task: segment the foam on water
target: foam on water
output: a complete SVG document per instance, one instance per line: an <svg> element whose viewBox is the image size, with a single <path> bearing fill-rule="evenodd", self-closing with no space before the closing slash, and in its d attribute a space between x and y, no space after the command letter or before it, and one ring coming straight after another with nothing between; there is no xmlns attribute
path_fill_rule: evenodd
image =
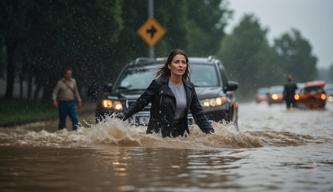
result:
<svg viewBox="0 0 333 192"><path fill-rule="evenodd" d="M166 148L197 149L235 148L249 148L267 146L283 146L298 145L315 142L322 142L323 139L313 137L309 135L304 135L283 131L275 131L268 129L261 131L254 131L238 132L234 125L227 124L213 123L216 133L207 135L201 132L199 128L195 125L190 128L191 134L185 137L171 138L163 138L158 134L145 135L146 127L142 126L137 127L131 126L120 120L115 118L111 118L106 121L95 125L90 125L89 128L82 127L77 131L70 131L64 130L53 132L49 132L44 130L40 131L31 131L24 129L4 130L0 130L0 145L21 145L55 147L88 147L98 144L102 144L122 146L134 146Z"/></svg>

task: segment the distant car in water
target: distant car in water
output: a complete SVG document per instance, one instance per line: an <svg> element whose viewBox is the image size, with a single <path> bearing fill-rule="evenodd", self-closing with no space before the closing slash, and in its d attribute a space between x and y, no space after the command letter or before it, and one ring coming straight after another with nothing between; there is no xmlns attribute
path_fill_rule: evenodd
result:
<svg viewBox="0 0 333 192"><path fill-rule="evenodd" d="M235 99L234 92L238 87L238 83L232 81L228 81L225 69L220 60L210 57L203 58L191 57L189 59L189 64L191 76L191 80L195 86L196 92L204 112L208 119L214 121L221 121L223 120L237 124L238 118L238 104ZM135 104L136 101L149 85L153 79L158 69L163 66L166 58L158 58L154 59L144 58L137 58L137 59L124 66L113 86L108 88L108 92L99 99L96 110L96 122L102 121L105 117L114 113L115 112L121 112ZM136 125L145 125L149 122L151 103L141 111L129 118L129 123ZM188 115L189 124L192 124L193 120L192 115Z"/></svg>
<svg viewBox="0 0 333 192"><path fill-rule="evenodd" d="M284 90L283 86L274 86L270 87L268 95L268 103L269 105L274 104L280 104L284 102L283 93L283 88Z"/></svg>
<svg viewBox="0 0 333 192"><path fill-rule="evenodd" d="M331 103L333 103L333 84L328 84L325 86L325 90L327 94L327 101Z"/></svg>
<svg viewBox="0 0 333 192"><path fill-rule="evenodd" d="M324 89L325 85L325 81L311 81L306 83L305 83L303 88L302 88L295 94L294 98L298 107L300 108L304 108L315 109L325 108L326 103L327 99L327 95Z"/></svg>
<svg viewBox="0 0 333 192"><path fill-rule="evenodd" d="M258 88L256 95L256 103L267 102L268 100L269 88Z"/></svg>

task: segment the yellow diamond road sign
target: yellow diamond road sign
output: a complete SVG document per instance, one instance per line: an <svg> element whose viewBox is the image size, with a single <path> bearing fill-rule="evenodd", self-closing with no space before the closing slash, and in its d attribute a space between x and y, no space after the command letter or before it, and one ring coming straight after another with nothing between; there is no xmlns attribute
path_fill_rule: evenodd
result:
<svg viewBox="0 0 333 192"><path fill-rule="evenodd" d="M153 18L149 18L137 31L139 35L150 47L154 47L159 40L165 35L166 31L159 23L157 20Z"/></svg>

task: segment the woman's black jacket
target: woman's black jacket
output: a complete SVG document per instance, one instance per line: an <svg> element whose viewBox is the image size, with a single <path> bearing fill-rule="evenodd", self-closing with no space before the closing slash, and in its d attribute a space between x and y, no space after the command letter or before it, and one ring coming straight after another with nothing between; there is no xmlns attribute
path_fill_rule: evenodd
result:
<svg viewBox="0 0 333 192"><path fill-rule="evenodd" d="M186 130L189 134L187 115L190 110L194 119L196 123L204 133L210 133L214 132L214 130L208 121L206 117L203 112L202 108L200 104L193 84L189 81L183 82L187 98L187 110L184 118L177 122L177 126L175 127L174 123L176 104L176 98L171 90L168 85L169 77L162 76L152 81L148 88L145 91L137 100L135 105L127 110L124 114L126 120L134 114L142 110L145 106L151 102L150 117L147 129L147 134L152 133L153 131L157 133L161 131L163 137L170 136L176 136L183 135Z"/></svg>

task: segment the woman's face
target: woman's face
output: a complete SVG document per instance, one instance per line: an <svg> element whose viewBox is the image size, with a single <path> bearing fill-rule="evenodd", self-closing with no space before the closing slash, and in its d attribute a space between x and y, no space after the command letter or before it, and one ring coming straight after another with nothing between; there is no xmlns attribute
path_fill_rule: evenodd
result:
<svg viewBox="0 0 333 192"><path fill-rule="evenodd" d="M175 56L174 56L171 62L168 66L171 72L171 75L182 76L185 74L187 67L186 59L184 55L178 54Z"/></svg>

